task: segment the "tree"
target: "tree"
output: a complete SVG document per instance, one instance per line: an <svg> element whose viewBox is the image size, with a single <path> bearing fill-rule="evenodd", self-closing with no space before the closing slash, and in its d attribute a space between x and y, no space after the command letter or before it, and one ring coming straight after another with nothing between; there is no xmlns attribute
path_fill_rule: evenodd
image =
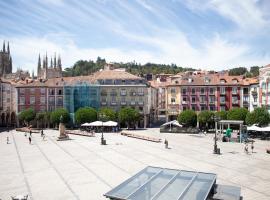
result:
<svg viewBox="0 0 270 200"><path fill-rule="evenodd" d="M214 114L220 118L220 120L227 120L227 112L225 111L218 111Z"/></svg>
<svg viewBox="0 0 270 200"><path fill-rule="evenodd" d="M247 71L248 73L248 70L244 67L236 67L238 68L233 68L229 70L229 75L232 76L244 75Z"/></svg>
<svg viewBox="0 0 270 200"><path fill-rule="evenodd" d="M186 111L181 112L178 117L177 119L179 123L184 125L186 126L190 126L195 127L197 124L197 115L195 111L191 110L184 110Z"/></svg>
<svg viewBox="0 0 270 200"><path fill-rule="evenodd" d="M247 113L248 113L248 110L245 108L235 108L230 110L229 110L227 114L228 121L229 120L240 120L245 121Z"/></svg>
<svg viewBox="0 0 270 200"><path fill-rule="evenodd" d="M254 66L250 68L250 73L251 73L253 77L259 76L259 67L258 66Z"/></svg>
<svg viewBox="0 0 270 200"><path fill-rule="evenodd" d="M264 107L260 107L262 108L255 108L255 110L250 113L247 114L246 119L246 123L249 125L258 124L260 126L264 126L269 124L270 122L270 116L267 109Z"/></svg>
<svg viewBox="0 0 270 200"><path fill-rule="evenodd" d="M60 122L60 118L62 115L63 119L63 123L68 123L70 118L69 115L68 111L64 108L60 108L58 109L54 110L56 111L51 112L50 116L50 120L52 124L54 124L58 125Z"/></svg>
<svg viewBox="0 0 270 200"><path fill-rule="evenodd" d="M98 113L100 117L101 115L104 116L105 120L106 121L110 120L112 121L116 121L117 119L117 115L116 113L113 109L109 108L101 108Z"/></svg>
<svg viewBox="0 0 270 200"><path fill-rule="evenodd" d="M97 120L97 111L93 108L89 107L85 107L83 108L79 108L75 113L75 119L76 123L80 124L88 122L92 122Z"/></svg>
<svg viewBox="0 0 270 200"><path fill-rule="evenodd" d="M28 126L29 126L31 121L35 119L35 111L31 108L24 110L19 113L19 117L18 115L20 121L21 121Z"/></svg>
<svg viewBox="0 0 270 200"><path fill-rule="evenodd" d="M37 122L38 126L38 128L41 123L43 128L44 125L44 123L46 116L46 112L40 112L38 113L37 113L35 118Z"/></svg>
<svg viewBox="0 0 270 200"><path fill-rule="evenodd" d="M209 123L215 122L213 120L214 113L210 111L201 111L198 115L198 120L200 124L203 124L208 130L209 126L208 128Z"/></svg>
<svg viewBox="0 0 270 200"><path fill-rule="evenodd" d="M136 122L140 119L140 115L138 111L139 110L134 109L130 107L123 107L125 108L121 108L121 109L118 114L119 114L118 117L121 123L125 123L126 124L128 128L133 125L135 125Z"/></svg>

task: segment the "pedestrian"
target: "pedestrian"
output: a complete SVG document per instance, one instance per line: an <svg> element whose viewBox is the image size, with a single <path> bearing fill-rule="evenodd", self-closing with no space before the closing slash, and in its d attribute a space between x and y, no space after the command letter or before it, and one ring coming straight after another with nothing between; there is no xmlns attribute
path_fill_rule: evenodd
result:
<svg viewBox="0 0 270 200"><path fill-rule="evenodd" d="M45 135L44 133L42 139L43 137L43 142L45 139Z"/></svg>
<svg viewBox="0 0 270 200"><path fill-rule="evenodd" d="M43 128L41 131L41 137L43 137L44 133L43 132Z"/></svg>
<svg viewBox="0 0 270 200"><path fill-rule="evenodd" d="M168 143L167 139L165 139L164 143L165 145L166 150L168 147Z"/></svg>
<svg viewBox="0 0 270 200"><path fill-rule="evenodd" d="M254 141L252 141L251 146L252 153L253 153L254 147Z"/></svg>
<svg viewBox="0 0 270 200"><path fill-rule="evenodd" d="M28 140L29 138L29 144L31 144L31 136L29 136Z"/></svg>
<svg viewBox="0 0 270 200"><path fill-rule="evenodd" d="M30 128L30 136L32 136L32 132Z"/></svg>
<svg viewBox="0 0 270 200"><path fill-rule="evenodd" d="M9 137L7 135L7 144L9 144Z"/></svg>
<svg viewBox="0 0 270 200"><path fill-rule="evenodd" d="M248 151L248 143L245 143L245 145L244 150L246 154L250 153Z"/></svg>

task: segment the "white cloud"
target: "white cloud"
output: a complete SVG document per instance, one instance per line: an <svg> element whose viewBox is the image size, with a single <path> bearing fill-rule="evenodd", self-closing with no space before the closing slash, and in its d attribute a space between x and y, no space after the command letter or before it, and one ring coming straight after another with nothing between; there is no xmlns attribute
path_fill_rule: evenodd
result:
<svg viewBox="0 0 270 200"><path fill-rule="evenodd" d="M266 18L267 15L269 15L269 9L265 11L264 7L259 6L259 1L257 0L204 0L200 1L194 0L185 0L186 5L192 10L198 12L212 10L218 13L225 18L229 19L236 24L243 30L247 30L253 32L257 32L266 27L270 25L269 19Z"/></svg>
<svg viewBox="0 0 270 200"><path fill-rule="evenodd" d="M55 52L61 55L64 68L72 66L75 62L81 59L86 60L94 60L99 56L103 57L109 62L127 62L134 61L142 63L151 62L168 64L175 63L180 66L187 67L194 67L198 68L220 70L230 68L228 67L242 66L265 65L269 63L270 59L270 55L257 55L253 57L249 54L250 50L249 46L233 43L223 39L218 34L212 39L204 41L201 48L195 48L189 43L184 34L180 32L167 31L165 32L159 32L159 34L153 37L149 37L134 35L130 33L122 32L120 33L129 39L151 47L156 50L144 50L132 49L132 47L127 50L120 48L79 48L73 40L67 36L63 37L59 36L57 37L64 38L59 41L51 40L49 36L38 38L21 37L19 38L9 38L11 49L11 53L13 57L14 69L19 67L31 71L34 69L36 73L37 59L40 52L42 56L47 52L49 56L53 56Z"/></svg>

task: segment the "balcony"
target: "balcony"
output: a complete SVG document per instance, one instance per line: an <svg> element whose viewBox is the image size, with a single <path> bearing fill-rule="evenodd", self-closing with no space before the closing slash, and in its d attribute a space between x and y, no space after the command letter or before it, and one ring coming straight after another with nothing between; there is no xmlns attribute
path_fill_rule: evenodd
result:
<svg viewBox="0 0 270 200"><path fill-rule="evenodd" d="M253 105L258 105L258 102L252 102Z"/></svg>
<svg viewBox="0 0 270 200"><path fill-rule="evenodd" d="M112 92L111 91L110 96L117 96L117 93L116 92Z"/></svg>
<svg viewBox="0 0 270 200"><path fill-rule="evenodd" d="M130 92L130 96L136 96L136 92Z"/></svg>
<svg viewBox="0 0 270 200"><path fill-rule="evenodd" d="M192 101L191 104L197 104L197 102L196 101Z"/></svg>
<svg viewBox="0 0 270 200"><path fill-rule="evenodd" d="M143 101L139 101L138 104L139 105L144 105L144 102Z"/></svg>
<svg viewBox="0 0 270 200"><path fill-rule="evenodd" d="M131 105L136 105L136 102L135 101L131 101L130 104Z"/></svg>
<svg viewBox="0 0 270 200"><path fill-rule="evenodd" d="M206 104L206 101L200 101L200 104Z"/></svg>
<svg viewBox="0 0 270 200"><path fill-rule="evenodd" d="M214 105L215 103L215 101L209 101L209 104Z"/></svg>
<svg viewBox="0 0 270 200"><path fill-rule="evenodd" d="M257 91L253 91L251 92L253 96L257 96L258 95Z"/></svg>
<svg viewBox="0 0 270 200"><path fill-rule="evenodd" d="M220 101L220 105L221 104L223 105L227 103L224 101Z"/></svg>
<svg viewBox="0 0 270 200"><path fill-rule="evenodd" d="M102 106L107 105L107 102L101 102L101 104Z"/></svg>
<svg viewBox="0 0 270 200"><path fill-rule="evenodd" d="M113 106L116 106L117 104L117 102L111 102L112 107Z"/></svg>
<svg viewBox="0 0 270 200"><path fill-rule="evenodd" d="M120 92L121 97L122 96L126 96L128 94L125 92Z"/></svg>
<svg viewBox="0 0 270 200"><path fill-rule="evenodd" d="M123 105L127 105L127 102L124 102L124 101L119 104Z"/></svg>
<svg viewBox="0 0 270 200"><path fill-rule="evenodd" d="M232 101L232 103L233 105L238 104L239 104L239 103L238 99L237 101Z"/></svg>
<svg viewBox="0 0 270 200"><path fill-rule="evenodd" d="M188 101L182 101L182 104L188 104Z"/></svg>
<svg viewBox="0 0 270 200"><path fill-rule="evenodd" d="M244 103L245 105L250 103L248 102L250 101L243 101L243 105Z"/></svg>
<svg viewBox="0 0 270 200"><path fill-rule="evenodd" d="M179 110L180 109L180 105L178 104L168 104L168 109L175 110Z"/></svg>
<svg viewBox="0 0 270 200"><path fill-rule="evenodd" d="M144 94L144 92L138 92L138 96L143 96Z"/></svg>

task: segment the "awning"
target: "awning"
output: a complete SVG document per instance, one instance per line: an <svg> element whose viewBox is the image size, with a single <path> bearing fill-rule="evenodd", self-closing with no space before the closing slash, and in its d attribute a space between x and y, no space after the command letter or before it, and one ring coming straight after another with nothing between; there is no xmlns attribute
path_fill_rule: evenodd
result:
<svg viewBox="0 0 270 200"><path fill-rule="evenodd" d="M249 131L261 131L261 128L255 125L251 125L253 126L247 127L248 132Z"/></svg>
<svg viewBox="0 0 270 200"><path fill-rule="evenodd" d="M90 123L83 123L85 124L81 124L81 126L90 126Z"/></svg>
<svg viewBox="0 0 270 200"><path fill-rule="evenodd" d="M97 121L90 123L89 126L103 126L103 122L99 121Z"/></svg>
<svg viewBox="0 0 270 200"><path fill-rule="evenodd" d="M182 127L181 123L180 125L179 122L176 120L172 120L174 121L167 122L161 125L161 126L174 125L180 127Z"/></svg>
<svg viewBox="0 0 270 200"><path fill-rule="evenodd" d="M119 124L117 122L111 121L106 121L108 122L104 122L103 125L104 126L113 126L111 127L116 126Z"/></svg>

